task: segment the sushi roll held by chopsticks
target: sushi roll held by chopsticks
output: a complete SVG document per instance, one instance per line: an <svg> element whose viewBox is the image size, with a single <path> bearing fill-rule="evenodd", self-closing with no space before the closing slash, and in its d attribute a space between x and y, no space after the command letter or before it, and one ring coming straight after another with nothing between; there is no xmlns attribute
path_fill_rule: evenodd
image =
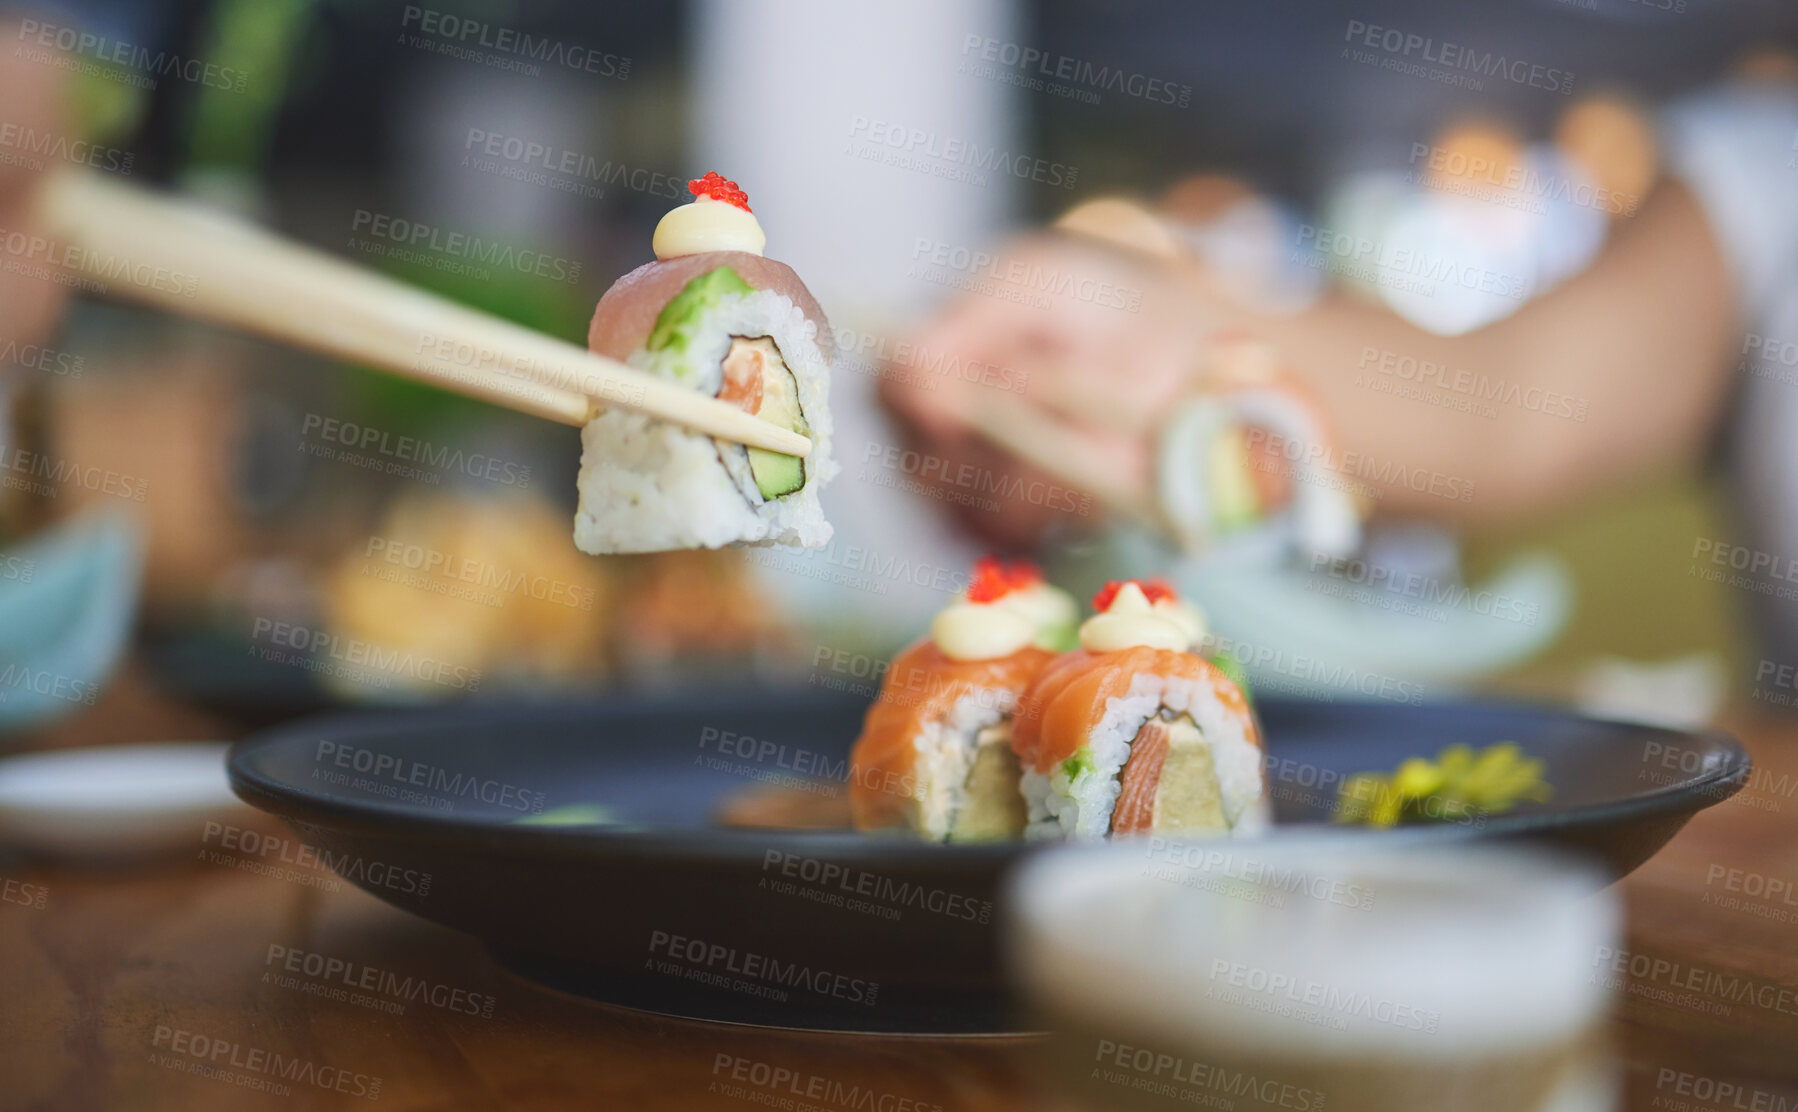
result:
<svg viewBox="0 0 1798 1112"><path fill-rule="evenodd" d="M851 756L851 798L856 826L862 830L903 829L933 841L983 841L1021 836L1025 821L1025 804L1019 789L1019 767L1011 748L1011 716L1021 693L1072 639L1078 609L1070 596L1046 583L1034 567L986 558L977 563L967 594L936 615L929 636L898 655L887 669L880 693L868 712Z"/></svg>
<svg viewBox="0 0 1798 1112"><path fill-rule="evenodd" d="M1190 553L1215 549L1252 562L1273 563L1283 559L1346 558L1359 547L1366 507L1357 484L1332 469L1331 461L1341 457L1322 409L1269 345L1242 334L1219 336L1202 390L1178 406L1161 431L1157 447L1156 480L1159 506L1181 544Z"/></svg>
<svg viewBox="0 0 1798 1112"><path fill-rule="evenodd" d="M1013 721L1013 747L1021 765L1021 786L1028 808L1026 837L1097 839L1112 834L1244 835L1259 831L1268 820L1260 736L1244 692L1218 668L1193 651L1204 635L1202 618L1162 583L1111 583L1092 600L1096 613L1079 628L1080 646L1042 672L1021 699Z"/></svg>
<svg viewBox="0 0 1798 1112"><path fill-rule="evenodd" d="M791 267L763 256L765 237L742 189L714 172L688 183L696 199L665 214L653 236L655 260L618 279L599 301L589 329L588 348L812 438L813 449L806 459L722 441L618 407L600 414L584 427L575 541L583 551L598 554L718 547L739 543L817 547L827 542L832 532L819 504L818 491L839 469L830 452L832 427L826 399L834 336L818 303Z"/></svg>

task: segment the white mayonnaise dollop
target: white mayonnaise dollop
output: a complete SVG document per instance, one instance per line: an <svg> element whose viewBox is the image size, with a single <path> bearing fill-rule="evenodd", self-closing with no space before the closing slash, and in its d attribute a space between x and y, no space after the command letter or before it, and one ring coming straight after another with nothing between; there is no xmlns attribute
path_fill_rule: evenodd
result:
<svg viewBox="0 0 1798 1112"><path fill-rule="evenodd" d="M1189 649L1196 648L1204 639L1208 631L1206 619L1202 611L1194 605L1172 599L1164 598L1151 603L1151 608L1154 613L1179 626L1187 636Z"/></svg>
<svg viewBox="0 0 1798 1112"><path fill-rule="evenodd" d="M765 245L765 235L753 213L731 203L703 196L690 203L676 207L663 216L654 233L652 247L658 261L679 256L718 251L738 251L761 256Z"/></svg>
<svg viewBox="0 0 1798 1112"><path fill-rule="evenodd" d="M996 601L995 605L1004 607L1025 617L1039 630L1050 629L1058 626L1071 627L1078 615L1078 608L1071 595L1044 582L1039 581L1026 587L1010 591Z"/></svg>
<svg viewBox="0 0 1798 1112"><path fill-rule="evenodd" d="M1137 584L1133 581L1124 584L1118 591L1109 609L1086 620L1080 628L1080 644L1086 651L1097 653L1121 651L1138 646L1179 651L1187 650L1191 643L1189 618L1168 609L1159 610L1150 602Z"/></svg>
<svg viewBox="0 0 1798 1112"><path fill-rule="evenodd" d="M1036 624L1017 611L1002 605L961 601L951 604L937 615L931 626L931 636L940 651L950 658L963 661L992 659L1008 656L1031 644L1036 634Z"/></svg>

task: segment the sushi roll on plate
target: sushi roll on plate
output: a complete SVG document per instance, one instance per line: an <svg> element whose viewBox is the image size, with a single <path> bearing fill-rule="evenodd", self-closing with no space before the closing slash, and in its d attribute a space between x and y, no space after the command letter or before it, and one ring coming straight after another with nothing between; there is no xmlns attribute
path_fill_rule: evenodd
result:
<svg viewBox="0 0 1798 1112"><path fill-rule="evenodd" d="M696 199L665 214L653 237L655 260L618 279L599 300L589 329L589 348L810 437L814 448L806 459L719 440L621 408L601 413L584 428L575 534L577 547L594 554L719 547L741 543L817 547L831 537L817 494L839 469L831 454L832 425L827 405L834 336L818 303L792 269L763 255L765 236L737 184L712 173L688 183Z"/></svg>
<svg viewBox="0 0 1798 1112"><path fill-rule="evenodd" d="M1204 636L1203 619L1161 582L1111 583L1093 599L1096 613L1080 627L1080 647L1042 671L1021 698L1013 719L1012 745L1021 767L1021 786L1027 807L1027 838L1097 839L1111 834L1246 835L1259 832L1269 821L1260 733L1244 692L1220 668L1193 651Z"/></svg>
<svg viewBox="0 0 1798 1112"><path fill-rule="evenodd" d="M1011 718L1020 694L1069 642L1078 610L1070 596L1046 583L1032 566L1000 563L990 558L978 562L967 593L936 616L929 636L893 659L852 751L850 792L856 827L870 831L896 829L933 841L978 841L1018 837L1024 829L1025 813L1017 762L1011 747Z"/></svg>

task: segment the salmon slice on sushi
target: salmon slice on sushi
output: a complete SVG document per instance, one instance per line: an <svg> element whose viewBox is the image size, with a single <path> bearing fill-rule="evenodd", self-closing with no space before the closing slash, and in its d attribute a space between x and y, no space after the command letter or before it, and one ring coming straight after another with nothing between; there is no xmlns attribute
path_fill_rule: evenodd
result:
<svg viewBox="0 0 1798 1112"><path fill-rule="evenodd" d="M929 636L893 659L852 751L850 792L856 826L864 830L902 829L930 841L985 841L1019 837L1026 819L1018 765L1011 746L1012 716L1020 695L1070 640L1077 611L1072 598L1046 583L1033 567L987 559L978 562L967 593L936 616Z"/></svg>
<svg viewBox="0 0 1798 1112"><path fill-rule="evenodd" d="M1026 837L1088 840L1114 835L1240 836L1259 832L1269 821L1260 733L1243 689L1194 650L1204 635L1202 618L1163 583L1111 583L1093 599L1096 613L1080 627L1080 646L1044 670L1022 697L1013 721L1012 744L1021 768L1020 786L1027 805Z"/></svg>
<svg viewBox="0 0 1798 1112"><path fill-rule="evenodd" d="M575 534L576 545L588 553L625 553L746 544L817 547L832 534L817 495L839 469L830 452L832 429L827 403L833 336L821 308L791 267L763 256L765 236L738 185L711 173L688 184L696 199L665 214L652 239L657 259L618 279L600 300L589 328L589 348L812 438L813 449L805 458L729 443L619 408L600 414L584 428Z"/></svg>

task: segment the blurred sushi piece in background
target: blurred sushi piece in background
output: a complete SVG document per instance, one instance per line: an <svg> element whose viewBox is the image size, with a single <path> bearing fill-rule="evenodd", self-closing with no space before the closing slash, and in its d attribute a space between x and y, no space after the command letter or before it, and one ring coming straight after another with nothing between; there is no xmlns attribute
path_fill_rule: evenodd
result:
<svg viewBox="0 0 1798 1112"><path fill-rule="evenodd" d="M1292 376L1281 369L1275 349L1243 334L1220 337L1200 390L1181 405L1162 429L1157 450L1156 474L1159 502L1181 545L1192 554L1216 549L1219 556L1266 564L1348 556L1359 547L1366 505L1352 481L1339 474L1333 437L1320 409Z"/></svg>

